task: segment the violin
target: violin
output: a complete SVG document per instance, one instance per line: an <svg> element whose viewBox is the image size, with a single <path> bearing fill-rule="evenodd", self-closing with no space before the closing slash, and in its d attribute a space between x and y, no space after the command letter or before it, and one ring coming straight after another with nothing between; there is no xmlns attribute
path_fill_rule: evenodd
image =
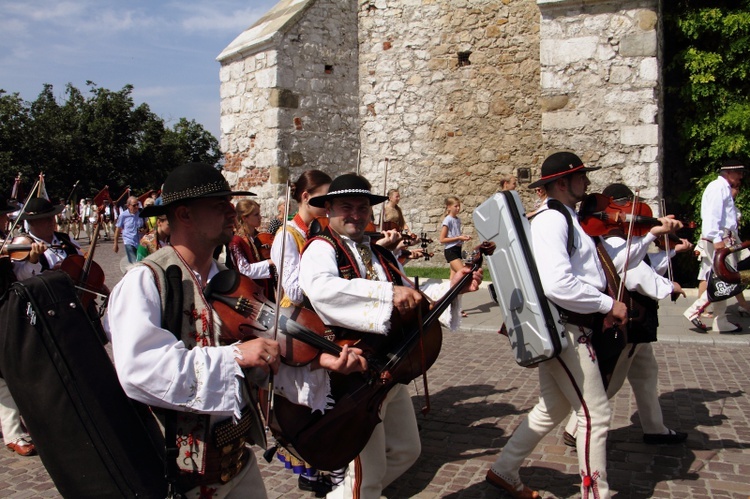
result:
<svg viewBox="0 0 750 499"><path fill-rule="evenodd" d="M322 351L338 356L343 348L328 339L334 337L334 332L325 326L317 315L311 310L296 306L279 308L279 331L274 335L275 313L275 305L267 299L262 288L250 278L233 269L227 269L216 274L210 281L204 291L204 295L221 319L220 343L227 344L258 338L274 339L278 342L282 362L291 366L303 366L315 359Z"/></svg>
<svg viewBox="0 0 750 499"><path fill-rule="evenodd" d="M591 193L583 200L578 215L580 224L586 234L593 236L600 236L608 234L613 229L627 230L629 223L633 223L632 236L642 236L648 233L652 227L662 225L658 218L653 217L653 213L649 205L641 201L635 200L629 200L621 205L612 198L598 193Z"/></svg>
<svg viewBox="0 0 750 499"><path fill-rule="evenodd" d="M425 299L420 307L403 317L395 310L391 320L391 330L387 336L338 329L336 342L361 348L369 364L366 372L346 375L330 372L331 392L336 404L323 414L311 411L309 407L294 404L281 396L276 399L274 409L275 422L272 427L279 442L316 468L323 470L335 470L344 467L360 453L367 443L376 425L380 423L379 408L390 390L398 384L407 384L427 371L437 359L442 346L442 329L437 319L471 280L473 272L482 266L482 255L491 255L495 248L495 244L487 241L475 249L470 271L439 300L430 305Z"/></svg>
<svg viewBox="0 0 750 499"><path fill-rule="evenodd" d="M17 262L28 260L31 250L33 242L34 242L30 237L21 235L13 238L10 243L6 245L2 248L2 252L0 256L8 256L12 261ZM47 245L48 248L56 249L60 249L61 245Z"/></svg>

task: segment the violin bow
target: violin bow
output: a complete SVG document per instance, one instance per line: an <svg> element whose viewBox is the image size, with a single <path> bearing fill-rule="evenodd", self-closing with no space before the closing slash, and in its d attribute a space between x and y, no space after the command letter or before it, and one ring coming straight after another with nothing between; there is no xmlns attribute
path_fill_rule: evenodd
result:
<svg viewBox="0 0 750 499"><path fill-rule="evenodd" d="M667 262L667 277L672 284L674 282L673 269L671 261L670 253L669 240L669 234L664 234L663 236ZM662 216L667 216L665 200L662 198L660 201L660 211ZM680 294L672 292L671 295L671 301L676 302Z"/></svg>
<svg viewBox="0 0 750 499"><path fill-rule="evenodd" d="M639 189L637 189L634 195L627 236L626 255L625 263L623 273L619 284L617 296L617 301L622 301L622 297L624 293L626 278L629 264L633 230L634 226L636 205L637 206L636 200L639 195Z"/></svg>
<svg viewBox="0 0 750 499"><path fill-rule="evenodd" d="M281 241L281 260L277 266L276 300L274 314L274 326L273 339L276 340L278 331L280 316L280 306L283 290L282 284L284 267L287 228L291 194L291 182L287 180L287 184L285 198L285 208L281 231L282 240ZM269 431L270 421L270 417L274 400L274 379L273 372L269 371L268 397L265 417L266 425L266 431Z"/></svg>
<svg viewBox="0 0 750 499"><path fill-rule="evenodd" d="M386 195L387 185L387 180L389 164L389 159L387 156L385 159L384 171L383 188L383 195ZM384 217L385 207L384 203L380 211L380 218L378 230L381 231L383 230Z"/></svg>
<svg viewBox="0 0 750 499"><path fill-rule="evenodd" d="M25 211L28 204L34 195L34 193L38 187L40 180L37 180L19 211L8 232L8 236L5 239L0 246L0 252L5 249L6 246L12 238L12 236L22 215Z"/></svg>

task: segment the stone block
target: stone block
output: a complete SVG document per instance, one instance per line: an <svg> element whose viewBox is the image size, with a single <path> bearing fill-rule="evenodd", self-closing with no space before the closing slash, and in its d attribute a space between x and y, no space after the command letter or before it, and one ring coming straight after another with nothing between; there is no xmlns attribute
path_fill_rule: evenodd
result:
<svg viewBox="0 0 750 499"><path fill-rule="evenodd" d="M636 14L636 18L638 23L639 28L644 31L648 31L655 30L656 28L658 18L656 12L649 10L641 10Z"/></svg>
<svg viewBox="0 0 750 499"><path fill-rule="evenodd" d="M624 145L632 145L636 146L645 145L658 145L659 141L659 127L655 124L648 124L650 125L626 126L622 127L620 134L620 143Z"/></svg>
<svg viewBox="0 0 750 499"><path fill-rule="evenodd" d="M659 66L658 61L656 57L650 57L641 61L638 73L639 79L644 80L655 82L659 79Z"/></svg>
<svg viewBox="0 0 750 499"><path fill-rule="evenodd" d="M255 74L257 88L272 88L277 86L276 70L272 67L257 71Z"/></svg>
<svg viewBox="0 0 750 499"><path fill-rule="evenodd" d="M570 111L566 112L546 112L542 113L542 131L549 131L581 128L592 122L586 113L575 111Z"/></svg>
<svg viewBox="0 0 750 499"><path fill-rule="evenodd" d="M542 97L540 101L542 112L550 112L558 110L563 108L567 105L569 101L569 97L566 95L555 95L553 96Z"/></svg>
<svg viewBox="0 0 750 499"><path fill-rule="evenodd" d="M306 163L304 156L301 152L297 151L293 151L288 154L288 158L289 166L294 168L301 167Z"/></svg>
<svg viewBox="0 0 750 499"><path fill-rule="evenodd" d="M641 122L651 124L656 122L656 118L658 111L658 106L655 104L648 104L644 105L639 115L639 119Z"/></svg>
<svg viewBox="0 0 750 499"><path fill-rule="evenodd" d="M599 38L594 36L565 39L556 39L542 40L540 44L540 60L542 65L556 66L568 64L593 58L598 48Z"/></svg>
<svg viewBox="0 0 750 499"><path fill-rule="evenodd" d="M656 31L650 31L624 36L620 41L620 45L619 52L621 57L656 57L657 53L657 36Z"/></svg>
<svg viewBox="0 0 750 499"><path fill-rule="evenodd" d="M280 88L273 88L270 90L269 101L270 106L280 108L297 109L299 106L299 96L294 92L288 89Z"/></svg>

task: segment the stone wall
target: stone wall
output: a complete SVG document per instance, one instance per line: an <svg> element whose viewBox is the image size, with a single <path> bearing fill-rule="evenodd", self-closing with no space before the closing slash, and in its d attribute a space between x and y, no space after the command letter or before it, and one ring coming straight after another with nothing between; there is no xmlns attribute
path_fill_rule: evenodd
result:
<svg viewBox="0 0 750 499"><path fill-rule="evenodd" d="M400 188L402 198L401 205L410 228L416 232L426 231L436 239L444 216L444 197L457 195L463 202L462 221L468 234L472 234L471 211L499 188L499 177L517 169L539 164L541 160L541 120L539 78L539 11L533 2L460 0L360 0L360 109L362 156L362 173L372 181L378 191L383 190L386 161L388 157L387 188ZM459 53L467 59L459 63Z"/></svg>
<svg viewBox="0 0 750 499"><path fill-rule="evenodd" d="M444 214L444 197L455 194L462 199L465 234L474 235L470 212L499 188L499 177L530 168L531 180L538 178L541 162L548 153L563 149L576 151L587 163L606 168L591 174L593 192L614 181L624 181L652 201L661 191L659 108L661 90L658 57L658 0L539 0L535 2L504 0L282 0L266 18L270 26L286 13L295 12L263 46L262 50L222 59L222 146L227 158L227 178L236 186L256 190L264 200L264 214L275 214L273 199L281 193L284 182L307 168L320 168L333 175L356 169L357 153L361 153L361 173L370 179L376 192L398 187L402 195L401 205L411 230L437 237ZM517 190L530 208L533 195L522 183ZM444 262L440 250L434 264Z"/></svg>
<svg viewBox="0 0 750 499"><path fill-rule="evenodd" d="M568 149L576 151L586 163L604 168L588 175L593 183L589 191L599 191L611 182L623 182L634 189L640 188L642 197L652 201L660 196L662 179L660 149L659 107L661 87L657 45L658 0L605 1L557 0L540 0L541 20L541 50L542 130L545 150Z"/></svg>
<svg viewBox="0 0 750 499"><path fill-rule="evenodd" d="M225 154L225 174L232 185L250 189L259 195L265 217L276 214L275 198L284 193L286 179L296 180L302 171L313 168L324 170L333 176L354 169L359 148L357 26L356 3L349 0L308 0L298 15L282 28L272 42L261 45L259 51L243 53L222 61L221 76L222 115L221 120L222 137L221 146ZM283 10L274 17L284 15Z"/></svg>

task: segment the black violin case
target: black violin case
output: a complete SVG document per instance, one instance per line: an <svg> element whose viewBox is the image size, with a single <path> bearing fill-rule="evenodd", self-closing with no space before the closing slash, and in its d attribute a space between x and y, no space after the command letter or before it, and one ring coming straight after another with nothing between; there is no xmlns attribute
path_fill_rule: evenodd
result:
<svg viewBox="0 0 750 499"><path fill-rule="evenodd" d="M164 441L154 419L146 406L129 399L121 388L113 365L105 348L107 340L98 317L87 314L80 302L71 279L61 271L49 271L24 281L13 283L0 302L0 373L6 381L43 463L58 490L66 498L164 498L167 494L167 482L164 476Z"/></svg>
<svg viewBox="0 0 750 499"><path fill-rule="evenodd" d="M518 195L515 191L504 191L495 194L473 211L473 222L481 240L495 242L496 248L492 255L485 257L492 280L492 297L500 306L501 315L498 319L498 330L504 324L510 344L518 364L527 367L555 357L568 345L557 309L546 299L534 258L529 223Z"/></svg>

